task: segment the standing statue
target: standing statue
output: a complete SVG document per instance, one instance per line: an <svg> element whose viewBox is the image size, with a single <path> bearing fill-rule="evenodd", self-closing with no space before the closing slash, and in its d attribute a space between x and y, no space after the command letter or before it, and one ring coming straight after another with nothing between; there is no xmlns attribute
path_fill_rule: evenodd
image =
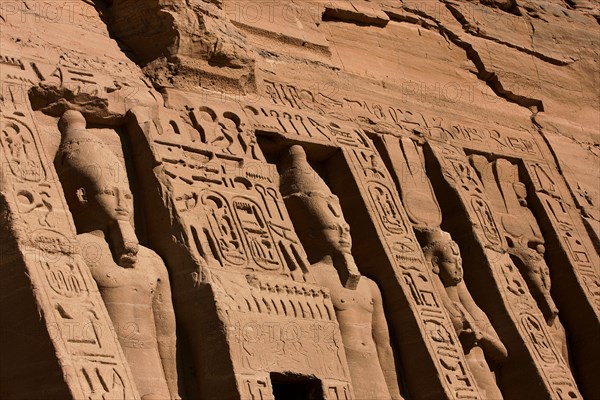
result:
<svg viewBox="0 0 600 400"><path fill-rule="evenodd" d="M55 162L68 204L77 227L79 246L96 282L113 323L116 333L132 372L142 400L179 399L177 384L175 319L167 270L161 258L150 249L140 246L132 225L133 203L124 167L115 155L102 141L86 130L86 121L82 114L76 111L66 111L58 123L62 134L61 143Z"/></svg>
<svg viewBox="0 0 600 400"><path fill-rule="evenodd" d="M450 234L442 230L443 214L425 167L425 156L422 148L410 138L404 137L398 139L388 136L383 139L392 167L395 172L401 196L414 229L420 240L426 260L430 263L432 270L437 277L434 282L437 288L436 292L441 296L443 304L449 315L462 346L465 357L480 389L485 392L483 397L491 400L502 399L502 395L497 385L495 375L489 365L497 366L507 358L507 351L484 312L475 303L463 279L462 261L458 245L452 239Z"/></svg>
<svg viewBox="0 0 600 400"><path fill-rule="evenodd" d="M381 294L376 283L365 277L360 276L351 254L352 243L348 225L344 219L338 199L308 163L303 148L297 144L290 148L282 167L281 191L288 209L295 224L296 231L315 263L311 266L311 272L318 284L329 289L340 329L356 398L373 400L394 399L402 399L400 392Z"/></svg>
<svg viewBox="0 0 600 400"><path fill-rule="evenodd" d="M469 367L475 376L479 387L484 392L484 397L488 399L502 399L502 395L497 385L495 377L487 363L486 358L493 364L500 363L508 357L507 351L491 324L485 313L479 308L472 298L463 280L462 261L459 248L448 233L436 228L425 233L426 243L423 249L426 260L430 262L434 272L438 277L436 284L444 305L449 314L455 330L461 342Z"/></svg>
<svg viewBox="0 0 600 400"><path fill-rule="evenodd" d="M507 160L501 159L490 162L484 156L474 155L470 157L472 164L479 174L496 213L499 215L508 245L508 252L522 275L531 293L544 317L550 333L556 345L560 350L566 362L569 363L570 359L566 333L558 317L559 311L551 296L551 287L550 270L544 258L545 251L544 238L536 219L527 202L527 188L519 179L518 167Z"/></svg>

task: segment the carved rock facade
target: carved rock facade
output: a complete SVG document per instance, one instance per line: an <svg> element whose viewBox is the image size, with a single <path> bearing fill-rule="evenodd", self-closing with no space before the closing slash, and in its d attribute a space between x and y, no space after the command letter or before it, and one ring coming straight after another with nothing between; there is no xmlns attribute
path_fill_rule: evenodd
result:
<svg viewBox="0 0 600 400"><path fill-rule="evenodd" d="M600 208L598 204L597 34L599 7L587 2L485 1L292 1L252 2L229 0L36 2L21 0L0 3L0 126L0 266L4 274L0 284L0 397L8 399L358 399L592 399L600 397L597 373L600 361Z"/></svg>

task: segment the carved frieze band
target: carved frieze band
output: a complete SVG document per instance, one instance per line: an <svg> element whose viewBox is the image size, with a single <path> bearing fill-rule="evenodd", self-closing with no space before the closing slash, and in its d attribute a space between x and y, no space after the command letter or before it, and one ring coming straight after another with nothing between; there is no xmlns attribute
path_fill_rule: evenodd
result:
<svg viewBox="0 0 600 400"><path fill-rule="evenodd" d="M453 122L395 105L357 98L349 94L344 94L334 85L322 85L316 88L304 88L294 84L266 79L261 87L265 100L271 107L254 105L249 107L262 117L270 117L268 125L277 127L292 133L296 131L304 131L304 125L312 132L310 136L317 137L311 125L320 119L313 115L324 116L339 123L350 122L378 132L396 135L399 131L409 135L413 134L435 140L456 144L466 148L482 151L489 151L491 147L495 153L526 159L543 160L542 152L533 134L522 129L518 131L498 127L497 129L476 124L468 125Z"/></svg>

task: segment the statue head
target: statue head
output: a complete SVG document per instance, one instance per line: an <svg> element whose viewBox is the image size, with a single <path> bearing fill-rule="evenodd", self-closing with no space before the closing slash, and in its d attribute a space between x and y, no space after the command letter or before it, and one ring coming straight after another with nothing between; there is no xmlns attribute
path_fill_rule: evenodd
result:
<svg viewBox="0 0 600 400"><path fill-rule="evenodd" d="M350 254L352 245L349 226L346 222L342 213L339 200L320 177L307 162L305 153L302 147L298 145L291 146L283 163L280 188L285 201L292 213L304 216L296 221L297 231L302 236L312 249L319 249L321 253Z"/></svg>
<svg viewBox="0 0 600 400"><path fill-rule="evenodd" d="M130 264L134 261L137 250L137 239L130 223L133 211L133 199L129 186L125 169L114 153L99 139L86 129L86 120L80 112L71 110L64 113L59 122L59 128L62 134L60 147L55 162L68 204L73 216L79 233L101 230L111 235L120 244L115 248L122 252L117 258L120 264Z"/></svg>
<svg viewBox="0 0 600 400"><path fill-rule="evenodd" d="M356 287L360 275L351 254L352 242L350 234L350 228L343 216L339 200L330 190L323 180L312 168L308 162L303 148L297 144L290 147L282 162L281 169L280 189L295 226L297 234L303 243L310 251L309 256L315 261L330 255L337 262L336 266L346 287Z"/></svg>
<svg viewBox="0 0 600 400"><path fill-rule="evenodd" d="M423 249L424 254L426 259L431 263L433 271L439 276L444 286L455 286L463 280L462 258L457 243L452 240L450 234L440 229L435 229L426 233L426 244Z"/></svg>

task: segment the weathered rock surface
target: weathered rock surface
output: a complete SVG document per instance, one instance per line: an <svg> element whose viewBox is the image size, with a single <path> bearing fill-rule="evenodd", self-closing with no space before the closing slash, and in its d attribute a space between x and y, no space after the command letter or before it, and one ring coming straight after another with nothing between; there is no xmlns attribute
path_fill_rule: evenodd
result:
<svg viewBox="0 0 600 400"><path fill-rule="evenodd" d="M600 7L594 1L466 0L337 0L333 1L147 0L13 1L0 1L0 266L4 274L0 284L0 397L8 399L358 399L599 399L600 337Z"/></svg>

